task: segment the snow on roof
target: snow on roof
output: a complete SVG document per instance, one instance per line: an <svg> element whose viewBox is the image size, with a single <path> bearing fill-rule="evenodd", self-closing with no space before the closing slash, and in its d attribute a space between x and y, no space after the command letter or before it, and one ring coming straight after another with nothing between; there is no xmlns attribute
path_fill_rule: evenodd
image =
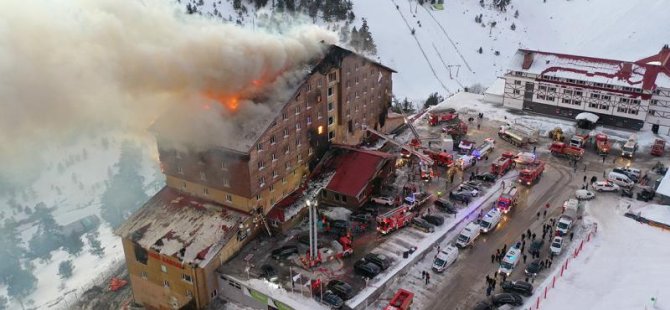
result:
<svg viewBox="0 0 670 310"><path fill-rule="evenodd" d="M599 119L599 118L600 117L595 114L588 112L581 112L574 118L577 120L586 120L592 123L596 123Z"/></svg>
<svg viewBox="0 0 670 310"><path fill-rule="evenodd" d="M497 78L485 92L485 94L502 95L504 94L505 79L501 78Z"/></svg>
<svg viewBox="0 0 670 310"><path fill-rule="evenodd" d="M511 69L544 76L551 76L569 79L577 79L620 86L638 87L642 88L643 81L647 69L646 66L624 61L589 57L533 51L520 49L513 57L511 64Z"/></svg>
<svg viewBox="0 0 670 310"><path fill-rule="evenodd" d="M649 204L640 208L635 210L635 211L640 213L638 215L649 220L652 220L656 222L665 224L670 225L670 206L667 205Z"/></svg>
<svg viewBox="0 0 670 310"><path fill-rule="evenodd" d="M380 168L385 159L393 157L393 155L383 152L350 148L348 152L338 157L339 164L333 177L326 187L327 190L335 192L352 197L357 197Z"/></svg>
<svg viewBox="0 0 670 310"><path fill-rule="evenodd" d="M657 75L656 81L655 83L657 87L666 88L670 89L670 75L669 73L661 72Z"/></svg>
<svg viewBox="0 0 670 310"><path fill-rule="evenodd" d="M659 194L668 197L670 197L670 169L669 169L664 176L661 181L656 191Z"/></svg>
<svg viewBox="0 0 670 310"><path fill-rule="evenodd" d="M125 222L116 232L119 236L132 240L145 249L152 249L164 255L176 257L184 263L190 263L200 266L206 265L209 261L238 231L238 227L248 216L244 214L228 209L220 205L185 195L168 187L164 187Z"/></svg>

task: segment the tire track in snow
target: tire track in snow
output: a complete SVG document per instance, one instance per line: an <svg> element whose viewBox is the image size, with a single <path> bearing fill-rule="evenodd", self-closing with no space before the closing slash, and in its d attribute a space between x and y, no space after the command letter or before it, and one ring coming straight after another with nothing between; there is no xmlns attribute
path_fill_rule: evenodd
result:
<svg viewBox="0 0 670 310"><path fill-rule="evenodd" d="M444 90L448 92L448 95L452 95L454 93L450 91L439 77L436 71L430 61L426 53L421 45L421 44L414 34L412 34L412 36L423 55L426 61L434 76L440 84ZM393 5L395 6L397 11L400 15L407 27L410 32L412 31L412 28L400 10L400 9L395 0L392 0Z"/></svg>
<svg viewBox="0 0 670 310"><path fill-rule="evenodd" d="M444 34L448 40L454 48L456 52L460 57L470 72L474 74L474 72L471 68L469 64L452 39L450 37L442 25L434 16L425 6L421 6L431 17L436 24L437 24Z"/></svg>

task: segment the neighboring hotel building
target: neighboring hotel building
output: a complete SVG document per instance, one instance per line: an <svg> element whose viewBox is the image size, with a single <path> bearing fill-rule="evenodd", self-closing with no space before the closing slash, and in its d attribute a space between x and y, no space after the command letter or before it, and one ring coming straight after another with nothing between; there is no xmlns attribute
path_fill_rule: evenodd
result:
<svg viewBox="0 0 670 310"><path fill-rule="evenodd" d="M336 46L328 46L323 56L309 66L302 81L296 85L290 100L280 102L273 119L261 119L237 125L239 137L212 147L203 152L179 151L168 147L170 138L156 131L161 164L168 184L116 231L122 239L135 302L149 309L175 309L184 307L203 308L219 293L215 269L235 255L256 231L257 221L270 211L273 205L297 189L308 173L310 161L330 142L341 144L357 144L365 133L364 126L383 131L387 130L386 118L392 94L392 69ZM170 122L163 122L159 119L157 126L171 126Z"/></svg>
<svg viewBox="0 0 670 310"><path fill-rule="evenodd" d="M665 132L670 131L670 49L666 44L658 54L632 62L571 55L519 49L514 56L508 72L504 75L505 83L502 104L506 107L531 111L537 113L558 116L572 119L581 112L592 112L600 117L599 123L604 125L638 130L644 127Z"/></svg>

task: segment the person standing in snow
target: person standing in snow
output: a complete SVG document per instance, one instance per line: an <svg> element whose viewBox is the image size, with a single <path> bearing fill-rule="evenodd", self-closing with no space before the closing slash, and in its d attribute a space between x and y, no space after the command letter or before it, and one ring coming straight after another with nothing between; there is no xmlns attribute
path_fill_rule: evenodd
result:
<svg viewBox="0 0 670 310"><path fill-rule="evenodd" d="M493 253L491 256L491 260L492 264L495 263L495 257L496 257Z"/></svg>

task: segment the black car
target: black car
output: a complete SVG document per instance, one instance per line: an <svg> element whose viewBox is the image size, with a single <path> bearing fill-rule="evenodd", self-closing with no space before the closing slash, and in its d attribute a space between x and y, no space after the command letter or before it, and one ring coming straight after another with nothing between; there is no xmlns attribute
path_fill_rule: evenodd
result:
<svg viewBox="0 0 670 310"><path fill-rule="evenodd" d="M473 310L494 310L496 309L490 302L486 301L479 301L473 308Z"/></svg>
<svg viewBox="0 0 670 310"><path fill-rule="evenodd" d="M271 257L276 260L277 260L289 257L294 254L298 254L298 247L295 245L286 245L272 251L271 253Z"/></svg>
<svg viewBox="0 0 670 310"><path fill-rule="evenodd" d="M544 244L544 240L542 239L537 238L530 244L529 251L530 254L535 254L540 253L541 250Z"/></svg>
<svg viewBox="0 0 670 310"><path fill-rule="evenodd" d="M260 276L270 282L276 282L278 281L278 277L277 273L274 268L270 265L261 265L261 272Z"/></svg>
<svg viewBox="0 0 670 310"><path fill-rule="evenodd" d="M542 270L541 263L540 265L540 260L536 260L527 265L527 266L525 270L525 274L528 276L535 276L541 272Z"/></svg>
<svg viewBox="0 0 670 310"><path fill-rule="evenodd" d="M350 215L350 219L351 221L355 221L361 223L368 223L373 221L375 217L371 214L367 212L361 210L359 211L355 211Z"/></svg>
<svg viewBox="0 0 670 310"><path fill-rule="evenodd" d="M413 226L422 231L426 233L430 233L434 232L434 226L421 218L417 217L413 218L411 222Z"/></svg>
<svg viewBox="0 0 670 310"><path fill-rule="evenodd" d="M333 309L341 309L344 304L344 302L342 298L337 295L333 292L329 291L326 291L322 293L324 294L315 294L315 299L326 305L330 306Z"/></svg>
<svg viewBox="0 0 670 310"><path fill-rule="evenodd" d="M449 201L445 199L441 198L435 201L434 204L437 208L445 212L450 214L454 214L458 212L457 208Z"/></svg>
<svg viewBox="0 0 670 310"><path fill-rule="evenodd" d="M442 216L434 215L427 215L423 217L423 219L431 224L436 226L440 226L444 223L444 219Z"/></svg>
<svg viewBox="0 0 670 310"><path fill-rule="evenodd" d="M353 289L350 284L340 280L330 280L327 285L327 289L337 295L344 300L348 300L354 296L354 292Z"/></svg>
<svg viewBox="0 0 670 310"><path fill-rule="evenodd" d="M507 292L516 293L520 294L524 296L532 296L533 292L533 288L532 284L529 283L524 281L504 281L501 286L503 290L503 291Z"/></svg>
<svg viewBox="0 0 670 310"><path fill-rule="evenodd" d="M475 175L473 179L476 180L478 180L486 182L495 182L497 178L498 177L494 174L489 173L485 173L483 174Z"/></svg>
<svg viewBox="0 0 670 310"><path fill-rule="evenodd" d="M382 254L373 253L369 253L363 258L368 261L373 263L378 266L382 270L386 270L391 264L391 259L388 257Z"/></svg>
<svg viewBox="0 0 670 310"><path fill-rule="evenodd" d="M514 306L520 306L523 304L523 300L521 296L517 294L513 293L499 293L492 296L491 300L492 304L497 307L499 307L508 304Z"/></svg>
<svg viewBox="0 0 670 310"><path fill-rule="evenodd" d="M449 195L449 199L467 204L469 203L472 197L471 194L464 192L450 192Z"/></svg>
<svg viewBox="0 0 670 310"><path fill-rule="evenodd" d="M651 200L655 197L655 192L647 189L643 189L641 192L637 193L637 200L643 201L647 202Z"/></svg>
<svg viewBox="0 0 670 310"><path fill-rule="evenodd" d="M381 271L381 269L375 264L364 259L361 259L354 264L354 271L359 274L366 277L371 279L378 275Z"/></svg>

